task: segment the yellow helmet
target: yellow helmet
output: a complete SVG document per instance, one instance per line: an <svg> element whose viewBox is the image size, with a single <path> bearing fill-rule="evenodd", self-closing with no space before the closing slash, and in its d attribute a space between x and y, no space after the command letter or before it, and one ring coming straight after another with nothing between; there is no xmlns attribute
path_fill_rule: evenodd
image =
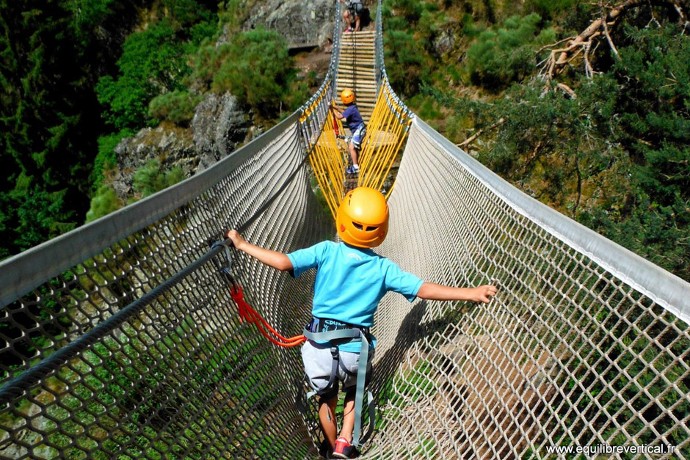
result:
<svg viewBox="0 0 690 460"><path fill-rule="evenodd" d="M341 99L342 103L346 105L349 104L353 103L355 99L355 95L353 91L350 89L344 89L341 93Z"/></svg>
<svg viewBox="0 0 690 460"><path fill-rule="evenodd" d="M362 248L372 248L380 245L384 240L387 234L389 217L388 207L384 196L378 190L367 187L359 187L348 192L341 203L337 212L336 223L338 234L341 240L350 245Z"/></svg>

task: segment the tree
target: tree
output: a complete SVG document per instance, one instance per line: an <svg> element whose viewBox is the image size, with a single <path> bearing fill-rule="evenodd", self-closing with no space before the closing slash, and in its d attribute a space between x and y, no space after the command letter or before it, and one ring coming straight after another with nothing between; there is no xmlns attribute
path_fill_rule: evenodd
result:
<svg viewBox="0 0 690 460"><path fill-rule="evenodd" d="M617 46L612 36L612 32L622 21L627 16L633 16L641 9L653 8L653 4L667 9L677 15L678 23L683 27L687 27L688 22L685 10L680 0L658 0L654 2L647 0L627 0L614 5L600 5L599 15L583 30L576 36L567 38L552 46L549 57L542 68L541 72L544 77L549 80L554 78L579 59L583 61L583 66L587 75L591 76L595 71L591 61L593 51L597 49L600 42L605 41L610 51L614 56L618 56ZM647 17L647 20L656 20L653 13Z"/></svg>
<svg viewBox="0 0 690 460"><path fill-rule="evenodd" d="M468 48L466 64L471 82L477 86L481 86L493 91L504 89L514 82L523 80L534 72L535 60L535 52L539 46L553 41L555 34L552 29L540 29L541 17L535 13L524 17L514 16L507 19L501 27L486 30L479 35L475 43Z"/></svg>
<svg viewBox="0 0 690 460"><path fill-rule="evenodd" d="M599 215L591 223L610 230L611 237L652 261L690 281L690 112L690 69L687 64L690 60L690 40L675 26L638 30L630 30L631 45L620 49L620 57L612 70L620 87L619 109L621 124L621 143L629 150L633 163L632 178L635 191L627 198L625 212L618 220Z"/></svg>
<svg viewBox="0 0 690 460"><path fill-rule="evenodd" d="M118 61L119 74L115 77L107 76L101 78L96 88L99 100L106 107L105 116L107 123L116 130L140 128L149 124L148 107L151 100L160 94L183 89L182 78L191 71L186 64L183 43L179 41L175 30L170 20L163 20L142 31L131 34L125 42L122 56Z"/></svg>
<svg viewBox="0 0 690 460"><path fill-rule="evenodd" d="M21 2L0 0L0 100L0 149L5 179L0 186L2 208L0 230L5 254L19 252L76 226L87 206L88 179L91 160L88 153L95 145L95 138L87 134L97 130L98 118L91 111L95 105L83 102L95 99L82 89L85 79L83 50L76 39L72 14L64 2L28 0Z"/></svg>
<svg viewBox="0 0 690 460"><path fill-rule="evenodd" d="M395 65L386 68L391 86L401 93L400 95L410 97L417 93L422 83L428 76L428 57L419 41L418 42L410 32L393 30L387 33L386 40L385 62L395 62Z"/></svg>

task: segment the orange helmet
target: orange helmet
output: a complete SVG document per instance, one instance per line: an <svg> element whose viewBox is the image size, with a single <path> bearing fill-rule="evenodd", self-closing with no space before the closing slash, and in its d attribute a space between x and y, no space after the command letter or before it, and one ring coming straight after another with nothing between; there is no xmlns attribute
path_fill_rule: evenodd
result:
<svg viewBox="0 0 690 460"><path fill-rule="evenodd" d="M367 187L359 187L348 192L341 203L337 212L336 223L338 234L341 240L350 245L362 248L372 248L380 245L384 240L387 234L389 217L388 207L384 196L378 190Z"/></svg>
<svg viewBox="0 0 690 460"><path fill-rule="evenodd" d="M344 89L341 93L340 97L343 104L347 105L353 103L355 99L355 95L353 91L350 89Z"/></svg>

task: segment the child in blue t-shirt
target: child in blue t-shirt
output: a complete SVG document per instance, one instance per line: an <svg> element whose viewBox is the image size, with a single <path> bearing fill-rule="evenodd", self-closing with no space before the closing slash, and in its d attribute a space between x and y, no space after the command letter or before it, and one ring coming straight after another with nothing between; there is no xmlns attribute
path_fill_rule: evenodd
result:
<svg viewBox="0 0 690 460"><path fill-rule="evenodd" d="M248 242L235 230L228 231L226 235L237 249L276 269L290 272L295 278L311 268L316 268L312 313L309 331L314 333L343 328L366 330L371 327L379 302L388 291L398 292L411 301L417 298L436 300L455 300L488 303L498 290L494 285L484 285L471 288L446 286L424 281L412 274L404 271L392 261L375 253L372 249L382 243L388 231L388 207L385 199L379 191L366 187L358 187L347 194L337 211L336 226L341 242L326 241L286 254L257 246ZM352 444L355 422L354 403L361 343L346 343L337 345L339 363L337 378L342 384L345 395L343 423L338 435L335 415L338 387L332 388L333 344L308 340L302 347L302 357L309 383L319 396L319 420L332 456L338 458L354 458L358 452ZM370 370L371 358L366 366ZM368 356L373 357L373 347Z"/></svg>
<svg viewBox="0 0 690 460"><path fill-rule="evenodd" d="M355 103L355 95L353 91L349 89L344 89L341 93L341 100L346 108L342 111L334 106L330 106L336 118L340 119L344 119L352 135L349 144L349 151L352 161L352 165L345 171L349 174L359 173L358 152L361 148L362 142L366 133L366 126L360 113Z"/></svg>

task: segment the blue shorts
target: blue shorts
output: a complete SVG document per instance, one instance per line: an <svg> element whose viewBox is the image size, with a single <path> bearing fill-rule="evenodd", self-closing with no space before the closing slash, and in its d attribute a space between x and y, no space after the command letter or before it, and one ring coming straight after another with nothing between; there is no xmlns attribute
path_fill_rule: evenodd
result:
<svg viewBox="0 0 690 460"><path fill-rule="evenodd" d="M363 122L353 131L351 141L354 145L357 150L361 149L361 145L364 137L366 133L366 126Z"/></svg>

